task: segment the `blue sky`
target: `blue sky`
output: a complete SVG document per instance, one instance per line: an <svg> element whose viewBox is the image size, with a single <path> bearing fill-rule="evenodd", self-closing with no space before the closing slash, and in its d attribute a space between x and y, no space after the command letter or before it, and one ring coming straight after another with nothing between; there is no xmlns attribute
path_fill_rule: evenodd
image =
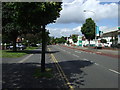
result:
<svg viewBox="0 0 120 90"><path fill-rule="evenodd" d="M63 0L63 4L62 6L63 10L60 13L60 19L59 17L56 21L56 23L47 25L47 28L50 32L50 36L58 37L65 36L70 36L72 34L77 34L82 35L81 30L80 32L82 24L86 21L84 20L90 17L96 22L97 26L99 26L101 31L106 32L108 28L112 28L118 26L118 6L116 2L119 0L114 0L114 2L103 2L103 0ZM83 12L83 10L90 10L87 12ZM93 11L94 13L90 12ZM109 0L111 1L113 0Z"/></svg>

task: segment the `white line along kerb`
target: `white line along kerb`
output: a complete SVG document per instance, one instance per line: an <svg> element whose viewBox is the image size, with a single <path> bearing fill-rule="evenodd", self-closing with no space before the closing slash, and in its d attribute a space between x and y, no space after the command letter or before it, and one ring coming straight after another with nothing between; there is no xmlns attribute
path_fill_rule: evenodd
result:
<svg viewBox="0 0 120 90"><path fill-rule="evenodd" d="M30 55L26 57L17 63L22 63L31 57L33 54L30 54Z"/></svg>
<svg viewBox="0 0 120 90"><path fill-rule="evenodd" d="M114 70L110 69L109 70L115 73L120 74L120 73Z"/></svg>

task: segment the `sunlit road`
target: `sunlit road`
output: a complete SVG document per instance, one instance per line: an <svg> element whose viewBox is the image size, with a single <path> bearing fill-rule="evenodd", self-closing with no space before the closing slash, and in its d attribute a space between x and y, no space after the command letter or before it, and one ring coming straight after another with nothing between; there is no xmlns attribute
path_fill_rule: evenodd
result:
<svg viewBox="0 0 120 90"><path fill-rule="evenodd" d="M56 45L52 45L48 47L53 51L57 51L58 52L53 54L58 62L70 83L74 88L118 88L118 76L120 73L118 71L118 60L119 59L106 56L98 55L93 53L85 52L78 50L71 49L69 48Z"/></svg>

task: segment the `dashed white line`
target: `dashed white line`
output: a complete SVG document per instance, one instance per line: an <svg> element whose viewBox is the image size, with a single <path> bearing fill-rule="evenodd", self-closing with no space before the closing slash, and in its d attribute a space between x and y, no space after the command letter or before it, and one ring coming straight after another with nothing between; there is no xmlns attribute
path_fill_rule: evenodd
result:
<svg viewBox="0 0 120 90"><path fill-rule="evenodd" d="M95 52L99 54L102 52Z"/></svg>
<svg viewBox="0 0 120 90"><path fill-rule="evenodd" d="M88 61L90 60L84 58L83 60Z"/></svg>
<svg viewBox="0 0 120 90"><path fill-rule="evenodd" d="M70 54L72 53L67 51L65 51Z"/></svg>
<svg viewBox="0 0 120 90"><path fill-rule="evenodd" d="M63 51L65 51L64 49Z"/></svg>
<svg viewBox="0 0 120 90"><path fill-rule="evenodd" d="M100 65L97 63L95 63L95 65Z"/></svg>
<svg viewBox="0 0 120 90"><path fill-rule="evenodd" d="M81 53L80 51L76 51L74 52Z"/></svg>
<svg viewBox="0 0 120 90"><path fill-rule="evenodd" d="M110 69L109 70L115 73L120 74L120 73L114 70Z"/></svg>
<svg viewBox="0 0 120 90"><path fill-rule="evenodd" d="M73 56L78 57L80 56L73 54L72 53Z"/></svg>

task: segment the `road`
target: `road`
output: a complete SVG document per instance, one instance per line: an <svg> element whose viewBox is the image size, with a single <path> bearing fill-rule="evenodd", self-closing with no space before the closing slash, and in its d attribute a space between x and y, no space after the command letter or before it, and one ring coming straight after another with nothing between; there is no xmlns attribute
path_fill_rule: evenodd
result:
<svg viewBox="0 0 120 90"><path fill-rule="evenodd" d="M120 73L118 71L118 60L117 58L113 58L108 56L104 56L93 53L81 51L79 50L71 49L69 48L56 45L52 45L54 46L49 46L50 50L52 51L56 51L58 52L53 54L58 63L63 71L70 84L73 88L118 88L118 76Z"/></svg>
<svg viewBox="0 0 120 90"><path fill-rule="evenodd" d="M34 78L33 75L35 70L40 68L41 53L41 49L34 50L30 53L20 58L8 58L3 58L2 63L2 83L3 88L65 88L67 87L76 89L77 88L118 88L118 75L120 74L118 71L118 60L117 58L113 58L108 56L104 56L93 53L72 49L65 47L57 45L49 45L48 48L48 53L46 53L46 67L51 68L53 68L54 73L54 77L51 79L47 79L43 78L43 79Z"/></svg>

